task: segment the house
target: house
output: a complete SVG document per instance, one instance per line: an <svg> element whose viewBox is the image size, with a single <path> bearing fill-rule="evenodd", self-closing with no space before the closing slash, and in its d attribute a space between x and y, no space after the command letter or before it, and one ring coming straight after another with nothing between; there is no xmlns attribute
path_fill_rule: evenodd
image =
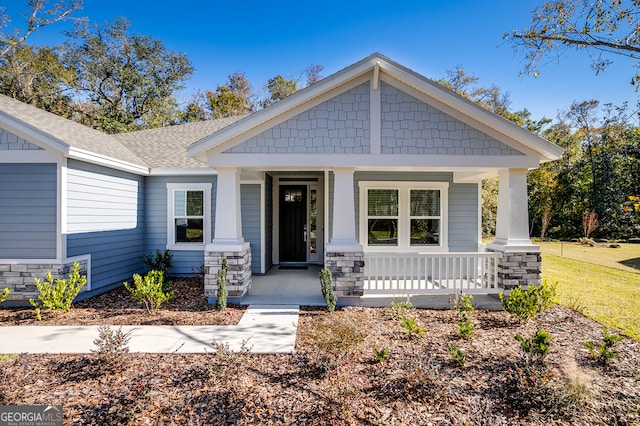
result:
<svg viewBox="0 0 640 426"><path fill-rule="evenodd" d="M33 279L50 270L61 276L78 260L90 281L84 297L107 290L145 269L140 257L156 250L172 249L174 260L173 275L186 275L205 267L205 294L214 298L217 272L223 258L227 258L229 297L241 298L250 291L252 276L268 274L274 264L327 264L332 270L340 303L357 303L362 294L404 292L427 294L465 289L470 292L494 292L517 285L540 282L540 252L528 236L526 171L560 157L563 149L458 96L430 80L376 53L271 106L250 115L110 136L0 95L0 287L12 287L14 300L27 298L34 293ZM485 247L481 243L481 179L499 176L499 205L496 239Z"/></svg>

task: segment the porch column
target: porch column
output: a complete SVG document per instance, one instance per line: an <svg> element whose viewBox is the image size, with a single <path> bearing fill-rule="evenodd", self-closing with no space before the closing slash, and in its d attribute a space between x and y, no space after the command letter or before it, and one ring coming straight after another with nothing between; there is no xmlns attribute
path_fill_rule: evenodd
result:
<svg viewBox="0 0 640 426"><path fill-rule="evenodd" d="M240 169L233 167L218 167L217 172L214 239L205 247L205 294L211 303L215 303L217 291L217 274L222 265L222 261L225 257L227 261L227 285L228 297L232 299L238 299L245 295L251 286L251 253L250 244L244 240L242 233L242 222L240 184Z"/></svg>
<svg viewBox="0 0 640 426"><path fill-rule="evenodd" d="M364 255L362 245L357 242L356 233L354 179L354 168L335 168L334 173L333 200L333 212L331 221L332 229L329 242L326 247L325 263L332 272L335 290L341 304L359 304L359 297L363 295L364 281Z"/></svg>
<svg viewBox="0 0 640 426"><path fill-rule="evenodd" d="M499 252L504 254L498 263L498 284L508 290L520 285L524 287L534 284L539 284L541 279L541 258L539 246L534 245L529 237L528 214L527 169L503 169L498 172L499 181L498 208L495 239L487 245L487 251Z"/></svg>

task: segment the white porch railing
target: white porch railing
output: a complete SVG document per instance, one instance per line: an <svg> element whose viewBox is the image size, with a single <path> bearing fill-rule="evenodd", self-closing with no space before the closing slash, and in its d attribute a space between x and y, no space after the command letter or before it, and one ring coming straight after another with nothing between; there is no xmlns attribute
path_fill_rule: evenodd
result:
<svg viewBox="0 0 640 426"><path fill-rule="evenodd" d="M461 292L472 294L494 294L499 293L503 290L498 287L497 265L500 254L491 252L455 253L384 253L370 252L365 254L364 281L364 294L412 295L417 294L457 294Z"/></svg>

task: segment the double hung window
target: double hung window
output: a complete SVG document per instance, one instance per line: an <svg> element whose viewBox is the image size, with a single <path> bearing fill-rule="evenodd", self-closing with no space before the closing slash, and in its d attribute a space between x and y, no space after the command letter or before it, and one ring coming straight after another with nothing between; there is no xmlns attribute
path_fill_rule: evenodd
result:
<svg viewBox="0 0 640 426"><path fill-rule="evenodd" d="M167 247L176 250L196 250L203 249L210 239L211 231L210 219L211 197L211 184L202 183L200 184L167 184L168 194L168 236Z"/></svg>

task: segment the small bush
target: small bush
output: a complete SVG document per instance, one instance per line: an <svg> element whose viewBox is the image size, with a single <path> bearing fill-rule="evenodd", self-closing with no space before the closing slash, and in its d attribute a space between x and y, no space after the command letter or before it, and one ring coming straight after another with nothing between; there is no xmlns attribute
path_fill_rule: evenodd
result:
<svg viewBox="0 0 640 426"><path fill-rule="evenodd" d="M356 316L348 315L344 317L335 317L333 316L318 324L309 336L318 353L318 358L322 356L330 356L339 359L349 358L358 346L363 342L366 337L366 333L362 330L362 327Z"/></svg>
<svg viewBox="0 0 640 426"><path fill-rule="evenodd" d="M471 318L464 318L466 319L456 322L456 323L458 327L459 333L463 338L467 338L468 339L472 337L473 337L473 333L475 329L475 327L472 322Z"/></svg>
<svg viewBox="0 0 640 426"><path fill-rule="evenodd" d="M152 270L144 277L137 274L133 275L134 285L124 282L125 287L131 294L136 302L144 304L147 312L152 313L157 309L165 302L173 298L174 293L165 289L164 276L164 272Z"/></svg>
<svg viewBox="0 0 640 426"><path fill-rule="evenodd" d="M475 306L473 306L473 296L469 294L462 293L459 298L454 301L454 307L458 312L459 314L463 312L472 312L476 310Z"/></svg>
<svg viewBox="0 0 640 426"><path fill-rule="evenodd" d="M8 288L4 288L2 294L0 294L0 303L4 302L7 298L10 293L10 289Z"/></svg>
<svg viewBox="0 0 640 426"><path fill-rule="evenodd" d="M381 349L377 350L379 349L374 350L374 362L381 364L382 363L387 359L388 355L388 350L384 348Z"/></svg>
<svg viewBox="0 0 640 426"><path fill-rule="evenodd" d="M402 318L406 315L406 311L413 307L412 303L408 301L401 302L397 301L392 301L391 311L390 316L393 319L398 319L398 320Z"/></svg>
<svg viewBox="0 0 640 426"><path fill-rule="evenodd" d="M515 316L521 321L525 321L533 317L538 313L556 304L557 302L556 287L555 283L550 284L544 280L540 286L532 285L526 290L522 290L521 285L512 290L509 296L505 297L503 293L499 294L503 309L507 312Z"/></svg>
<svg viewBox="0 0 640 426"><path fill-rule="evenodd" d="M172 265L173 254L169 250L159 251L161 250L156 250L155 256L149 255L142 256L142 260L147 267L149 271L155 270L164 272L165 276L166 277Z"/></svg>
<svg viewBox="0 0 640 426"><path fill-rule="evenodd" d="M604 366L608 365L612 360L618 358L618 352L612 349L616 343L624 339L622 336L615 334L610 334L606 328L603 328L603 342L596 346L596 343L592 342L584 342L583 344L589 351L593 359Z"/></svg>
<svg viewBox="0 0 640 426"><path fill-rule="evenodd" d="M98 329L99 333L99 337L92 342L96 345L96 349L91 351L95 356L103 371L115 371L123 365L129 352L128 343L129 343L131 331L123 334L121 326L118 330L114 331L108 326L100 326Z"/></svg>
<svg viewBox="0 0 640 426"><path fill-rule="evenodd" d="M515 335L515 339L520 342L521 348L524 354L526 365L537 364L543 364L546 357L549 353L550 349L550 344L553 339L545 329L538 329L535 335L528 339L519 334Z"/></svg>
<svg viewBox="0 0 640 426"><path fill-rule="evenodd" d="M467 354L460 349L457 345L453 343L449 343L448 348L450 356L451 355L454 362L457 366L463 366L466 361L467 357Z"/></svg>
<svg viewBox="0 0 640 426"><path fill-rule="evenodd" d="M333 289L332 280L332 275L330 271L325 264L323 268L320 272L321 291L325 301L327 308L330 313L334 312L337 302L337 297Z"/></svg>
<svg viewBox="0 0 640 426"><path fill-rule="evenodd" d="M424 329L418 325L417 320L412 317L406 316L400 319L401 325L403 332L410 335L414 335L419 337L424 335Z"/></svg>
<svg viewBox="0 0 640 426"><path fill-rule="evenodd" d="M51 311L55 317L59 311L68 312L74 300L81 290L87 284L86 276L80 276L79 271L79 262L74 262L74 269L68 279L53 279L50 272L47 273L47 280L42 282L36 277L35 284L38 291L38 301L31 298L29 300L34 309L38 320L41 320L41 309L43 308Z"/></svg>
<svg viewBox="0 0 640 426"><path fill-rule="evenodd" d="M227 263L226 258L223 258L221 267L218 271L217 278L217 292L216 309L223 311L227 309L227 298L228 294L226 286L227 267Z"/></svg>

